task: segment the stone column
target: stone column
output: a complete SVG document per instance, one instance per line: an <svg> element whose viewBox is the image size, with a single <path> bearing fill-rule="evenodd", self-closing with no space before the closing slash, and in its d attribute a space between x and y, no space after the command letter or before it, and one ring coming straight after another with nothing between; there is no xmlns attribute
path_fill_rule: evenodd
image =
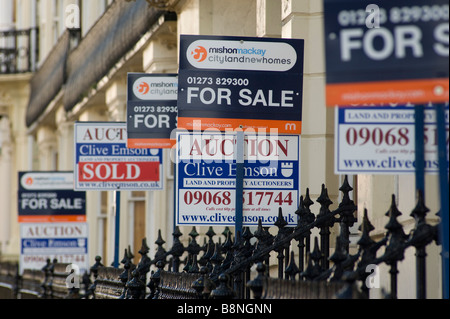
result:
<svg viewBox="0 0 450 319"><path fill-rule="evenodd" d="M9 30L10 30L14 27L13 18L13 0L0 0L0 9L1 7L0 14L0 31Z"/></svg>
<svg viewBox="0 0 450 319"><path fill-rule="evenodd" d="M12 174L11 155L11 146L10 123L9 119L7 116L0 114L0 173L1 179L6 182L0 183L0 224L0 255L8 243L10 238L11 208L11 201L10 190L11 185L7 182L11 179Z"/></svg>
<svg viewBox="0 0 450 319"><path fill-rule="evenodd" d="M57 141L54 127L46 126L40 126L37 131L37 147L39 156L39 169L43 171L49 171L57 169Z"/></svg>
<svg viewBox="0 0 450 319"><path fill-rule="evenodd" d="M176 21L166 21L152 37L147 46L143 50L143 69L145 73L178 73L178 68L177 59L178 59L177 36L177 26Z"/></svg>
<svg viewBox="0 0 450 319"><path fill-rule="evenodd" d="M301 194L305 194L305 190L309 186L312 200L320 195L322 183L326 185L331 200L336 204L339 192L339 179L334 173L334 110L325 106L325 75L323 13L323 6L322 1L301 0L282 0L282 37L304 39L305 43L303 107L303 113L302 118L303 124L301 152ZM312 206L318 208L319 204Z"/></svg>
<svg viewBox="0 0 450 319"><path fill-rule="evenodd" d="M166 210L170 207L169 201L173 202L173 192L168 191L173 188L168 185L170 182L173 186L173 179L168 179L166 175L167 169L166 165L173 165L170 158L168 150L164 150L164 156L163 171L159 173L164 175L164 189L159 191L150 191L146 192L146 231L147 241L150 247L150 255L154 255L156 246L152 244L156 241L158 234L158 230L161 230L162 236L169 244L173 230L172 223L169 223L169 218L174 212ZM143 50L143 69L145 73L178 73L178 67L177 60L178 56L177 39L177 21L166 21L155 33L151 38L148 45Z"/></svg>
<svg viewBox="0 0 450 319"><path fill-rule="evenodd" d="M126 108L127 86L127 80L125 74L116 80L112 82L106 90L105 97L105 102L107 107L108 117L110 121L126 121Z"/></svg>
<svg viewBox="0 0 450 319"><path fill-rule="evenodd" d="M282 22L281 21L281 0L257 0L257 8L256 31L258 37L272 37L277 38L281 37Z"/></svg>
<svg viewBox="0 0 450 319"><path fill-rule="evenodd" d="M74 123L66 120L64 108L62 107L57 110L55 117L57 128L57 132L58 156L58 169L62 171L72 171L74 168Z"/></svg>

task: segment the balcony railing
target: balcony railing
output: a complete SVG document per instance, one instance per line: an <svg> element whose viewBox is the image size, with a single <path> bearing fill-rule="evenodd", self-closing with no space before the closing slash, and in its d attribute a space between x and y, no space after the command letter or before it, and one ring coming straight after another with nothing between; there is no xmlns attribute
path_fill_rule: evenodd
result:
<svg viewBox="0 0 450 319"><path fill-rule="evenodd" d="M0 74L14 74L30 72L35 70L38 59L38 28L29 28L31 29L0 31Z"/></svg>

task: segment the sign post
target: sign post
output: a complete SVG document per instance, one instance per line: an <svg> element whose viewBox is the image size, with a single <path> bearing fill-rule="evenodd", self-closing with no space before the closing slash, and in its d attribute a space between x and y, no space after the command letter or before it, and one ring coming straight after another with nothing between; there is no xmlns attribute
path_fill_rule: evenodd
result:
<svg viewBox="0 0 450 319"><path fill-rule="evenodd" d="M424 199L425 197L425 157L424 134L425 130L424 119L424 105L420 104L415 105L415 113L414 111L415 119L415 168L416 190L422 193Z"/></svg>
<svg viewBox="0 0 450 319"><path fill-rule="evenodd" d="M436 107L436 111L438 135L439 180L441 209L440 214L441 221L440 226L440 239L442 247L441 258L442 258L443 294L443 298L449 299L449 234L449 197L448 160L448 135L444 133L449 131L445 126L445 118L448 118L448 112L446 117L445 104L438 104Z"/></svg>
<svg viewBox="0 0 450 319"><path fill-rule="evenodd" d="M235 235L237 240L238 233L242 236L243 216L243 205L244 199L243 195L244 189L244 146L244 131L240 130L237 130L236 135L236 218L235 229L236 227Z"/></svg>
<svg viewBox="0 0 450 319"><path fill-rule="evenodd" d="M119 189L115 191L115 234L114 255L114 259L113 266L116 268L120 267L119 266L119 260L120 232L120 212L121 198L120 189Z"/></svg>

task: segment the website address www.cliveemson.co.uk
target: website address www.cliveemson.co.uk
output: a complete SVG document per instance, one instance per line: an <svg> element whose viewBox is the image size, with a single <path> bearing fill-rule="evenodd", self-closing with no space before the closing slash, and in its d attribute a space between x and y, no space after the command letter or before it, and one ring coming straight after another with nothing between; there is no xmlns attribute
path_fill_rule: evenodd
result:
<svg viewBox="0 0 450 319"><path fill-rule="evenodd" d="M194 222L199 223L203 223L207 224L210 223L221 224L225 225L228 224L233 225L236 221L236 216L234 215L223 214L219 212L216 212L208 215L192 214L186 214L179 216L179 223L182 224L186 223L186 224ZM276 222L279 216L263 215L255 215L249 216L244 214L243 219L243 223L247 225L258 225L258 221L261 219L262 224L272 224ZM296 225L297 219L294 214L283 214L283 217L289 225Z"/></svg>
<svg viewBox="0 0 450 319"><path fill-rule="evenodd" d="M410 169L413 170L416 166L416 162L413 160L398 159L394 156L395 157L389 157L386 159L381 160L373 159L352 159L342 160L341 163L342 164L341 168L346 169L352 169L356 168L363 169L376 169L399 170L406 170ZM439 164L437 160L425 160L425 169L436 170L439 168Z"/></svg>

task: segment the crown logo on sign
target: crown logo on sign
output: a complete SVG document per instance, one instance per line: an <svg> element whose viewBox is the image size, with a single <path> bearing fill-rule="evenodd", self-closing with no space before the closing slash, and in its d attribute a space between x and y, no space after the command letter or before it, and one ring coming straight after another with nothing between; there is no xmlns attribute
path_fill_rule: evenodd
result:
<svg viewBox="0 0 450 319"><path fill-rule="evenodd" d="M284 162L286 163L281 163L281 172L284 177L288 178L292 176L293 172L293 168L294 166L292 162Z"/></svg>
<svg viewBox="0 0 450 319"><path fill-rule="evenodd" d="M284 169L292 169L293 167L293 163L281 163L281 168Z"/></svg>

